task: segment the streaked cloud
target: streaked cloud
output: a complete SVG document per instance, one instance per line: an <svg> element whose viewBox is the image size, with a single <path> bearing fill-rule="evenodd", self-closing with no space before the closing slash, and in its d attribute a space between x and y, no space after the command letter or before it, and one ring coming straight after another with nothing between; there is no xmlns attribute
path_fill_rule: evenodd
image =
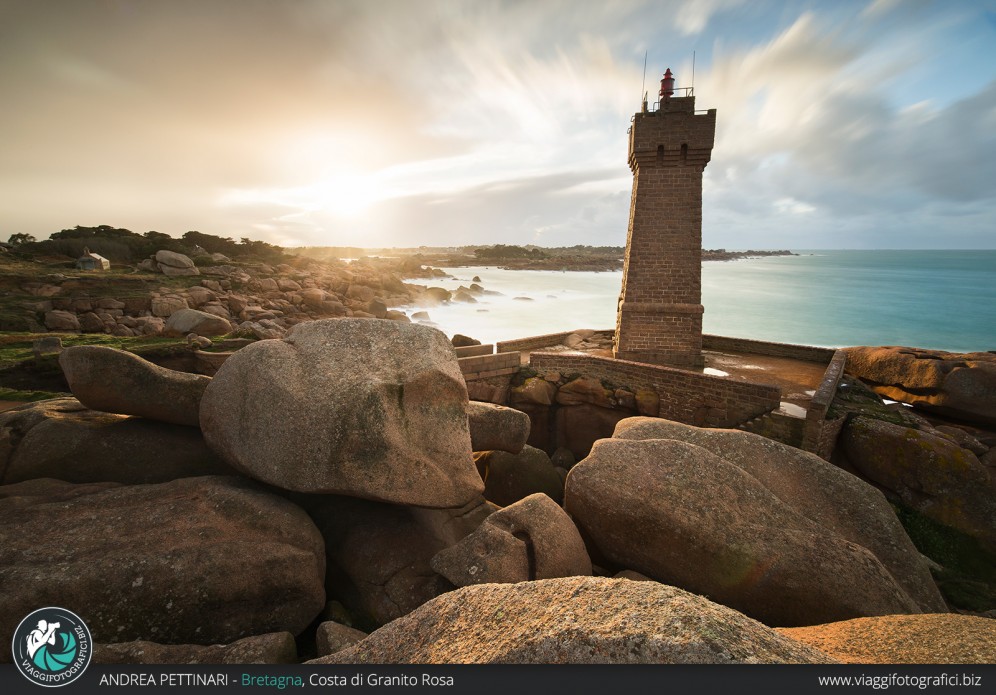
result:
<svg viewBox="0 0 996 695"><path fill-rule="evenodd" d="M0 90L11 107L0 110L0 226L41 236L71 225L107 223L179 234L189 229L296 244L624 243L630 191L625 130L638 103L646 50L651 101L662 69L670 66L687 87L696 51L695 86L699 108L718 108L717 143L705 180L704 238L707 246L739 247L930 246L992 247L996 216L996 35L987 3L873 2L806 3L705 0L671 2L546 0L531 3L440 0L133 2L0 1Z"/></svg>

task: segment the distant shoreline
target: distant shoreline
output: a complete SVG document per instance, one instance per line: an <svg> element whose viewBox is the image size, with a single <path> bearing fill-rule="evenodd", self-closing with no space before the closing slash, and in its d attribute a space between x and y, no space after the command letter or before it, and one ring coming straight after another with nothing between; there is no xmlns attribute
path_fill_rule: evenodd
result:
<svg viewBox="0 0 996 695"><path fill-rule="evenodd" d="M570 247L511 246L499 244L492 246L448 248L443 247L394 248L319 247L287 250L303 255L324 260L375 258L388 258L401 261L410 271L415 263L432 268L451 268L479 266L500 268L506 270L532 270L607 272L623 270L626 247L614 246L594 247L581 245ZM787 250L759 250L729 251L725 249L702 249L702 261L727 261L776 256L796 256L800 254Z"/></svg>
<svg viewBox="0 0 996 695"><path fill-rule="evenodd" d="M702 261L726 261L775 256L796 256L801 255L788 250L758 250L736 251L728 251L724 249L710 250L702 249Z"/></svg>
<svg viewBox="0 0 996 695"><path fill-rule="evenodd" d="M547 258L490 259L492 263L476 258L461 262L451 257L443 267L457 267L490 266L506 270L588 271L593 272L606 272L622 270L624 265L623 258L555 256ZM722 249L702 249L702 261L731 261L774 256L798 256L799 254L786 250L763 250L729 251Z"/></svg>

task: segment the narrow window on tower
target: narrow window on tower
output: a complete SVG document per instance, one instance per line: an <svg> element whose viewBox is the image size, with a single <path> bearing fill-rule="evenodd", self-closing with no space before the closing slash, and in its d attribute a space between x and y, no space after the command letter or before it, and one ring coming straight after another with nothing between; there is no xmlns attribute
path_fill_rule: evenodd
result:
<svg viewBox="0 0 996 695"><path fill-rule="evenodd" d="M664 157L664 145L658 145L657 152L656 160L657 166L662 166Z"/></svg>
<svg viewBox="0 0 996 695"><path fill-rule="evenodd" d="M682 143L680 150L680 157L682 164L685 164L687 160L688 147L687 143Z"/></svg>

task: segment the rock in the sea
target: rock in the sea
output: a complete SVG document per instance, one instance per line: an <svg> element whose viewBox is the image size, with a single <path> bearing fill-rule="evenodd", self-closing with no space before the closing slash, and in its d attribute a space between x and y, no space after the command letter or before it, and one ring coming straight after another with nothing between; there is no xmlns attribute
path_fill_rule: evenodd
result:
<svg viewBox="0 0 996 695"><path fill-rule="evenodd" d="M521 411L495 404L472 401L468 404L467 413L473 451L500 450L515 454L519 453L525 445L529 435L530 425L529 416Z"/></svg>
<svg viewBox="0 0 996 695"><path fill-rule="evenodd" d="M513 454L499 450L476 452L474 456L480 476L485 484L484 495L486 499L500 506L507 506L535 493L544 493L558 503L563 499L563 487L561 478L552 464L548 455L542 450L526 445L519 454Z"/></svg>
<svg viewBox="0 0 996 695"><path fill-rule="evenodd" d="M431 567L457 586L487 583L507 583L572 576L586 576L592 573L591 562L577 528L561 507L544 494L533 494L488 516L476 530L457 544L438 553L432 560Z"/></svg>
<svg viewBox="0 0 996 695"><path fill-rule="evenodd" d="M752 475L700 447L673 440L633 440L609 439L596 442L589 456L571 469L566 485L565 506L588 542L596 563L635 570L657 580L701 594L773 626L808 625L871 615L919 612L919 608L871 552L808 519L775 496Z"/></svg>
<svg viewBox="0 0 996 695"><path fill-rule="evenodd" d="M430 568L431 558L442 549L454 544L478 527L494 509L479 498L459 509L429 509L394 505L341 496L294 494L293 500L308 511L325 539L328 563L327 582L328 593L342 601L365 627L377 627L407 613L453 587Z"/></svg>
<svg viewBox="0 0 996 695"><path fill-rule="evenodd" d="M8 496L0 501L0 586L4 586L4 599L0 606L0 630L10 635L23 617L39 606L60 605L79 614L89 626L95 642L143 640L179 644L225 644L248 636L283 631L299 634L324 607L324 550L321 535L303 510L244 479L225 477L201 477L154 485L120 486L75 496L73 490L41 496ZM8 642L2 643L3 655L10 659Z"/></svg>
<svg viewBox="0 0 996 695"><path fill-rule="evenodd" d="M996 354L989 352L960 354L906 347L847 347L847 371L870 384L878 394L890 399L910 403L915 407L950 417L990 425L996 425Z"/></svg>
<svg viewBox="0 0 996 695"><path fill-rule="evenodd" d="M99 664L289 664L298 662L298 658L294 635L288 632L277 632L247 637L225 645L163 644L146 641L137 641L94 645L93 662Z"/></svg>
<svg viewBox="0 0 996 695"><path fill-rule="evenodd" d="M389 502L439 508L461 506L480 494L484 486L473 465L466 411L468 400L466 386L451 345L442 332L424 326L393 321L333 319L297 324L283 340L261 341L236 352L226 360L205 391L199 421L208 444L235 467L250 476L288 490L342 494Z"/></svg>
<svg viewBox="0 0 996 695"><path fill-rule="evenodd" d="M139 416L168 423L198 426L200 402L209 381L208 377L162 368L131 353L102 346L75 346L66 349L59 355L59 362L74 395L88 408L105 412Z"/></svg>
<svg viewBox="0 0 996 695"><path fill-rule="evenodd" d="M778 634L771 629L732 610L682 590L652 582L637 582L621 579L572 577L514 584L490 584L465 587L435 599L409 615L391 623L350 648L308 663L338 663L456 664L471 663L590 664L599 663L642 664L697 663L835 663L822 652Z"/></svg>
<svg viewBox="0 0 996 695"><path fill-rule="evenodd" d="M860 416L851 419L842 431L840 442L850 461L860 473L870 480L895 494L904 504L939 522L977 538L989 547L996 549L996 488L985 467L974 454L943 436L867 417Z"/></svg>
<svg viewBox="0 0 996 695"><path fill-rule="evenodd" d="M440 287L428 287L422 294L420 298L421 302L426 305L433 306L449 302L452 296L450 291Z"/></svg>
<svg viewBox="0 0 996 695"><path fill-rule="evenodd" d="M194 309L182 309L170 315L166 323L165 331L166 335L175 336L182 336L192 333L203 336L222 336L232 331L232 325L225 319L216 315Z"/></svg>
<svg viewBox="0 0 996 695"><path fill-rule="evenodd" d="M368 634L354 628L331 621L325 621L319 625L316 631L316 649L318 657L334 654L364 639Z"/></svg>
<svg viewBox="0 0 996 695"><path fill-rule="evenodd" d="M77 483L108 481L127 484L167 482L178 478L234 474L233 470L208 448L197 428L155 422L147 419L106 413L87 409L76 398L58 398L26 405L0 414L0 480L5 484L40 478L54 478Z"/></svg>
<svg viewBox="0 0 996 695"><path fill-rule="evenodd" d="M875 555L925 612L943 612L947 609L925 562L910 540L888 502L878 490L815 455L755 434L732 430L701 428L656 418L636 417L619 422L613 437L628 439L673 439L700 446L747 473L785 504L826 530L867 549Z"/></svg>
<svg viewBox="0 0 996 695"><path fill-rule="evenodd" d="M861 618L835 623L806 627L777 629L779 633L818 649L844 663L887 664L996 664L996 621L982 617L952 614L926 614L922 615L898 615Z"/></svg>

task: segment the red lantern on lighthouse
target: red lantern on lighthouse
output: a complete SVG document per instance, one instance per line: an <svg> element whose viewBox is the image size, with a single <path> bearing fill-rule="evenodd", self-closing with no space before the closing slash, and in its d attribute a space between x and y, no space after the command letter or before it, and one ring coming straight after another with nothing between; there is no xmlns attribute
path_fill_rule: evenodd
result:
<svg viewBox="0 0 996 695"><path fill-rule="evenodd" d="M674 94L674 88L675 80L669 68L668 67L661 81L661 88L659 94L661 100L668 98Z"/></svg>

